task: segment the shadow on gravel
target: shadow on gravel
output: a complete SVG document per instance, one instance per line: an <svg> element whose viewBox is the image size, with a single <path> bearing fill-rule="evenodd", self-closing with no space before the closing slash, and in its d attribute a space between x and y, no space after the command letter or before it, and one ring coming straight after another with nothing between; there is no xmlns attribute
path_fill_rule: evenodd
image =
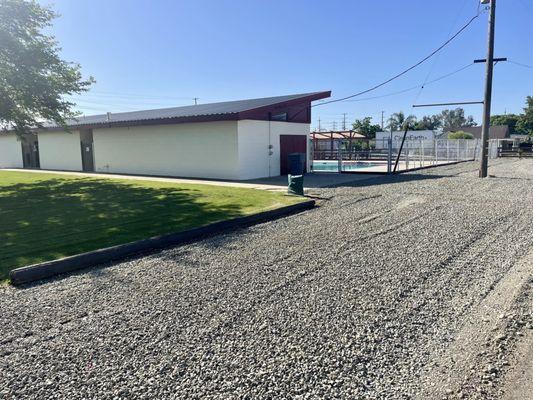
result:
<svg viewBox="0 0 533 400"><path fill-rule="evenodd" d="M334 185L329 186L330 188L347 187L363 187L376 186L400 183L415 181L433 180L454 177L449 175L425 174L400 174L398 175L387 175L369 179Z"/></svg>
<svg viewBox="0 0 533 400"><path fill-rule="evenodd" d="M504 180L513 180L522 181L533 181L533 179L531 179L523 177L517 177L503 176L493 175L489 175L489 178L492 178Z"/></svg>

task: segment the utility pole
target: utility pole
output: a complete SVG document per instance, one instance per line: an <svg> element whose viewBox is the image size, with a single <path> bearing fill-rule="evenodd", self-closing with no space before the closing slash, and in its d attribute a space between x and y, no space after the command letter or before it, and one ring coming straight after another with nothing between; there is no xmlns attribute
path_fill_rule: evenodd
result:
<svg viewBox="0 0 533 400"><path fill-rule="evenodd" d="M384 131L384 112L386 111L381 111L381 130Z"/></svg>
<svg viewBox="0 0 533 400"><path fill-rule="evenodd" d="M490 7L488 31L488 45L486 63L486 67L485 90L483 108L482 136L481 151L481 156L479 172L479 177L483 178L488 176L488 153L489 137L490 119L491 107L492 87L494 58L494 42L495 28L496 6L496 0L490 0ZM488 0L480 0L484 4L489 2Z"/></svg>
<svg viewBox="0 0 533 400"><path fill-rule="evenodd" d="M194 97L193 99L195 103L195 105L197 105L197 101L200 99L198 97Z"/></svg>
<svg viewBox="0 0 533 400"><path fill-rule="evenodd" d="M343 117L342 130L345 131L346 129L346 115L348 114L344 113L343 112Z"/></svg>
<svg viewBox="0 0 533 400"><path fill-rule="evenodd" d="M322 129L321 126L321 120L319 116L318 121L318 130L320 133Z"/></svg>
<svg viewBox="0 0 533 400"><path fill-rule="evenodd" d="M332 131L335 131L336 129L336 121L333 121L332 124Z"/></svg>

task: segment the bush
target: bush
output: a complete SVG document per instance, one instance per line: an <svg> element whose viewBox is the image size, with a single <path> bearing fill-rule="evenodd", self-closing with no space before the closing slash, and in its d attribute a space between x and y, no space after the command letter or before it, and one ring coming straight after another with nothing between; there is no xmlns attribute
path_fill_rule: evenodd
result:
<svg viewBox="0 0 533 400"><path fill-rule="evenodd" d="M470 133L469 133L462 131L455 131L457 132L452 132L448 134L448 139L474 139L474 136Z"/></svg>

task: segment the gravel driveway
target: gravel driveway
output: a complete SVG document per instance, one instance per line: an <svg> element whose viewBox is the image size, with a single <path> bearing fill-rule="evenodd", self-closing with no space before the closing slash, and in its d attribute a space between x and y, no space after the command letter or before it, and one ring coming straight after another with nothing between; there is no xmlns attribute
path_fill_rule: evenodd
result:
<svg viewBox="0 0 533 400"><path fill-rule="evenodd" d="M483 180L475 179L477 164L465 163L341 187L313 191L322 200L315 210L219 237L21 289L0 287L0 399L31 399L280 398L500 398L510 383L506 380L521 362L519 349L531 348L533 245L533 160L505 160L494 162L489 172L497 177Z"/></svg>

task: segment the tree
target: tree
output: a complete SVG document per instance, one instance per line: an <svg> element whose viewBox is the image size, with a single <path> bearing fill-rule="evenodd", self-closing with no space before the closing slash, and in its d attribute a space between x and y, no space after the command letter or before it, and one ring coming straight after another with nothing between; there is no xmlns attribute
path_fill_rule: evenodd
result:
<svg viewBox="0 0 533 400"><path fill-rule="evenodd" d="M491 125L508 125L510 134L527 134L527 131L524 131L521 129L520 122L522 118L522 115L512 114L507 114L503 115L492 115L490 119Z"/></svg>
<svg viewBox="0 0 533 400"><path fill-rule="evenodd" d="M381 131L381 126L377 124L371 124L372 117L366 117L360 120L356 119L352 126L354 131L364 135L368 138L375 138L377 132Z"/></svg>
<svg viewBox="0 0 533 400"><path fill-rule="evenodd" d="M422 119L418 120L415 124L414 126L414 130L435 130L441 127L442 126L442 122L440 116L441 115L430 115L428 116L423 116Z"/></svg>
<svg viewBox="0 0 533 400"><path fill-rule="evenodd" d="M457 131L453 132L450 132L448 135L448 139L474 139L474 135L471 135L473 134L462 131Z"/></svg>
<svg viewBox="0 0 533 400"><path fill-rule="evenodd" d="M416 116L412 115L405 117L405 114L401 111L391 115L391 116L388 120L387 129L394 131L400 130L404 130L407 126L412 127L416 122Z"/></svg>
<svg viewBox="0 0 533 400"><path fill-rule="evenodd" d="M465 127L475 126L476 124L472 116L465 117L464 113L464 109L460 107L452 110L447 109L442 111L440 114L440 118L444 132L450 131L458 128Z"/></svg>
<svg viewBox="0 0 533 400"><path fill-rule="evenodd" d="M524 114L522 114L520 119L517 123L517 128L521 133L526 134L533 136L533 96L527 96L526 101L526 106L524 109Z"/></svg>
<svg viewBox="0 0 533 400"><path fill-rule="evenodd" d="M43 33L43 30L49 28L56 15L51 9L41 6L34 0L0 0L0 129L12 129L19 135L29 132L32 128L41 127L43 121L53 121L66 129L66 120L77 115L73 110L74 104L64 99L64 95L78 94L87 90L94 81L92 77L83 81L79 65L63 61L59 55L60 48L54 37Z"/></svg>

